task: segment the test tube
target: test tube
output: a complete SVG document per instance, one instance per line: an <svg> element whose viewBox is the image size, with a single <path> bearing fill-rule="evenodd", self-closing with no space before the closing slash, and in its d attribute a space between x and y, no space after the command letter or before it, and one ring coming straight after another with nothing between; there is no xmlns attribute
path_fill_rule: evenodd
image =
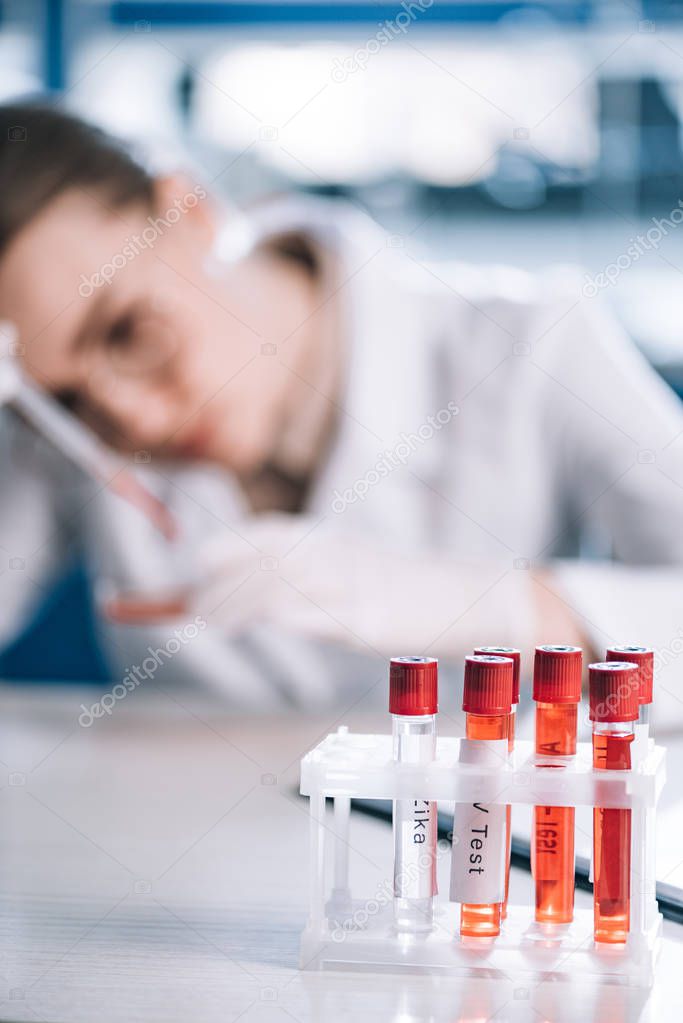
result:
<svg viewBox="0 0 683 1023"><path fill-rule="evenodd" d="M577 706L581 699L582 653L581 648L570 646L538 646L535 653L532 699L536 702L535 731L535 752L545 758L574 756L576 752L577 726ZM572 922L574 903L575 811L573 807L535 806L533 813L532 869L535 885L535 920L540 923L561 924Z"/></svg>
<svg viewBox="0 0 683 1023"><path fill-rule="evenodd" d="M622 943L626 941L630 926L631 814L631 809L595 807L593 843L594 871L594 938L599 943ZM593 723L593 767L600 770L631 770L631 746L634 736L634 723L638 717L638 666L629 662L608 661L589 665L590 718Z"/></svg>
<svg viewBox="0 0 683 1023"><path fill-rule="evenodd" d="M398 932L418 933L431 930L433 922L433 901L437 890L436 871L437 815L436 802L415 799L393 801L394 868L394 920ZM434 760L436 752L436 722L438 687L438 661L433 657L396 657L390 661L390 693L389 708L392 715L393 757L396 762L426 764Z"/></svg>
<svg viewBox="0 0 683 1023"><path fill-rule="evenodd" d="M470 804L456 804L454 815L450 899L461 903L460 935L468 937L491 937L500 934L501 912L505 892L506 808L502 803L488 804L477 802ZM501 767L507 759L514 670L514 663L511 659L488 655L473 655L465 658L465 671L462 709L466 712L466 733L461 760Z"/></svg>
<svg viewBox="0 0 683 1023"><path fill-rule="evenodd" d="M647 647L631 645L610 647L607 651L606 660L634 663L638 668L638 721L634 728L634 740L631 746L631 760L634 767L645 759L649 752L649 712L653 697L654 651ZM648 875L653 876L655 871L656 847L654 809L648 808L632 818L633 843L632 858L632 877L643 879ZM641 882L639 893L632 893L631 904L631 922L646 927L652 911L652 903L645 888ZM644 830L644 849L638 838L641 829Z"/></svg>
<svg viewBox="0 0 683 1023"><path fill-rule="evenodd" d="M509 658L513 661L513 686L511 711L509 721L508 752L512 753L514 749L516 711L520 696L520 682L521 652L516 648L500 646L481 646L474 649L474 655L490 655ZM505 891L501 912L503 920L507 915L507 909L509 889L511 850L511 807L508 803L506 807L506 825L507 833L506 856Z"/></svg>
<svg viewBox="0 0 683 1023"><path fill-rule="evenodd" d="M633 645L629 646L615 646L608 649L606 655L606 662L629 662L638 665L638 724L644 737L647 738L649 727L649 712L653 697L654 651L650 648Z"/></svg>

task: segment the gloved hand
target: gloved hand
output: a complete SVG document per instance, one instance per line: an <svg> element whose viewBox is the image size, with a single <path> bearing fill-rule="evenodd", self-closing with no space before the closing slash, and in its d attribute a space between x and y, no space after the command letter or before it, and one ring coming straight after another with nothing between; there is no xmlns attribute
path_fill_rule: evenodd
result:
<svg viewBox="0 0 683 1023"><path fill-rule="evenodd" d="M256 623L269 623L310 636L389 656L401 651L459 657L481 642L522 645L534 636L534 610L529 572L516 570L511 563L488 561L467 563L429 551L403 552L383 543L380 539L343 533L335 521L295 515L269 514L247 519L234 530L210 537L199 556L201 581L194 595L195 611L231 636Z"/></svg>

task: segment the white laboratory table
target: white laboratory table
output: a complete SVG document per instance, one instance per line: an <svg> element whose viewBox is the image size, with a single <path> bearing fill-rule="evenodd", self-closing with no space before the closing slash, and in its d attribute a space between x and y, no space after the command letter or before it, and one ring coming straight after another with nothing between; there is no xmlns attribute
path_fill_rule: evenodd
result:
<svg viewBox="0 0 683 1023"><path fill-rule="evenodd" d="M85 728L78 722L82 704L89 705L99 694L83 687L0 685L0 1019L57 1023L154 1021L191 1023L304 1023L309 1020L449 1020L637 1021L680 1020L683 927L665 923L665 941L653 992L611 986L595 988L578 976L575 984L390 975L302 973L297 968L298 937L306 915L308 887L307 805L295 795L300 755L339 723L334 712L323 718L238 719L196 695L164 691L150 683L118 702L110 715ZM352 881L372 892L391 872L391 833L386 824L360 817L352 821ZM524 871L512 871L511 902L528 899L530 877ZM365 731L369 722L345 714L343 721Z"/></svg>

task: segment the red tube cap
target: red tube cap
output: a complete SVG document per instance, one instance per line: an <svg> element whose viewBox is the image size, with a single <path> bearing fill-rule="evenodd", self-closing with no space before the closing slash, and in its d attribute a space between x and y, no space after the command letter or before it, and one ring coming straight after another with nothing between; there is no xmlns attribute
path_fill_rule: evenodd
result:
<svg viewBox="0 0 683 1023"><path fill-rule="evenodd" d="M630 662L639 666L639 687L638 700L639 704L652 704L653 696L654 652L651 648L636 646L616 646L608 649L606 655L606 662Z"/></svg>
<svg viewBox="0 0 683 1023"><path fill-rule="evenodd" d="M392 714L411 716L435 714L438 709L438 661L433 657L393 657L390 662L390 688L389 709Z"/></svg>
<svg viewBox="0 0 683 1023"><path fill-rule="evenodd" d="M582 664L582 651L579 647L543 645L536 647L534 664L533 687L533 699L538 702L547 703L569 704L580 702L581 696Z"/></svg>
<svg viewBox="0 0 683 1023"><path fill-rule="evenodd" d="M512 700L512 704L518 704L520 696L520 677L521 655L519 649L508 647L485 646L475 647L474 655L492 655L512 659L514 664Z"/></svg>
<svg viewBox="0 0 683 1023"><path fill-rule="evenodd" d="M639 671L637 666L631 662L608 661L589 665L589 680L590 720L601 722L629 722L637 720L638 714Z"/></svg>
<svg viewBox="0 0 683 1023"><path fill-rule="evenodd" d="M462 708L464 712L482 715L492 715L507 714L511 712L514 669L513 659L490 655L473 655L465 657L464 687Z"/></svg>

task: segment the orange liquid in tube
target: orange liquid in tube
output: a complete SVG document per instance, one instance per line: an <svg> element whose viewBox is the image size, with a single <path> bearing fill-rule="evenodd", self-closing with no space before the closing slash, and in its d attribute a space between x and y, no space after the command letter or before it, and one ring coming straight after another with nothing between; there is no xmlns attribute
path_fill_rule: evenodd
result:
<svg viewBox="0 0 683 1023"><path fill-rule="evenodd" d="M505 886L505 856L507 845L507 807L501 803L476 803L456 804L453 829L454 840L451 864L451 900L461 903L460 935L464 937L493 937L500 933ZM514 663L508 658L486 655L474 655L466 658L462 709L466 712L466 738L462 740L461 757L469 762L497 766L497 757L503 765L507 760L510 725Z"/></svg>
<svg viewBox="0 0 683 1023"><path fill-rule="evenodd" d="M594 867L594 936L596 942L609 944L624 943L628 938L630 923L631 809L595 807L593 845ZM593 723L593 767L598 770L630 770L634 723L638 718L638 665L627 662L611 661L590 665L590 716Z"/></svg>
<svg viewBox="0 0 683 1023"><path fill-rule="evenodd" d="M504 657L514 660L512 702L508 731L508 750L511 754L514 749L516 714L516 710L520 697L520 684L521 652L516 648L500 646L477 647L474 651L475 655L490 655ZM507 835L506 858L505 893L501 911L502 918L506 919L509 891L511 850L511 828L512 820L511 807L508 803L506 807L506 825Z"/></svg>
<svg viewBox="0 0 683 1023"><path fill-rule="evenodd" d="M580 648L568 646L538 646L535 653L533 695L536 704L535 751L549 765L545 769L552 770L552 758L574 756L576 752L577 708L581 698L582 654ZM533 814L532 839L532 871L535 887L535 918L538 923L565 924L572 921L574 908L575 812L573 807L549 806L535 806Z"/></svg>

